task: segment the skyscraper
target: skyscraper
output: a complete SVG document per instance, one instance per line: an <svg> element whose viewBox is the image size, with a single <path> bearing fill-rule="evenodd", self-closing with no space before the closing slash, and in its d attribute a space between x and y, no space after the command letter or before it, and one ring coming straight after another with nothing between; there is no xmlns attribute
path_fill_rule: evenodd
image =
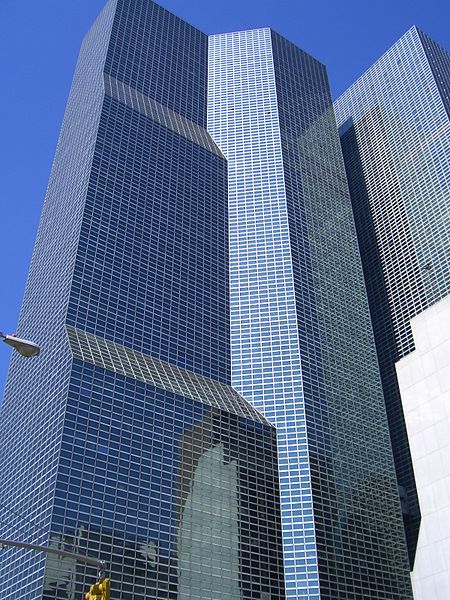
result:
<svg viewBox="0 0 450 600"><path fill-rule="evenodd" d="M450 158L450 58L447 52L414 26L397 42L334 103L338 122L361 252L386 403L399 487L401 496L411 565L413 565L420 519L414 476L394 363L415 349L410 322L412 318L437 301L450 293L450 196L449 192Z"/></svg>
<svg viewBox="0 0 450 600"><path fill-rule="evenodd" d="M41 356L32 363L12 359L0 421L0 537L56 546L103 558L108 564L115 597L125 600L210 598L226 600L284 598L275 428L230 387L226 161L206 130L207 37L149 0L110 0L83 41L57 148L24 297L18 332L40 341ZM0 595L2 599L79 599L96 574L90 567L68 560L47 559L43 554L8 548L0 555Z"/></svg>
<svg viewBox="0 0 450 600"><path fill-rule="evenodd" d="M404 600L411 597L407 555L386 416L355 229L325 67L269 28L212 36L209 51L208 130L227 159L229 184L232 385L277 427L287 597L314 600L343 598Z"/></svg>

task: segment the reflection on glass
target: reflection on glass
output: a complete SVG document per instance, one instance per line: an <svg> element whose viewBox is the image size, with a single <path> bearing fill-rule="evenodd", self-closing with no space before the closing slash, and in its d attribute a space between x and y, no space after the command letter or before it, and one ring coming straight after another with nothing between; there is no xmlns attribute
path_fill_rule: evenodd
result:
<svg viewBox="0 0 450 600"><path fill-rule="evenodd" d="M204 453L199 459L192 482L191 489L184 506L179 533L179 600L191 598L213 598L217 600L239 600L242 596L239 587L239 554L238 521L238 502L237 498L238 486L236 462L224 463L224 444L218 444Z"/></svg>

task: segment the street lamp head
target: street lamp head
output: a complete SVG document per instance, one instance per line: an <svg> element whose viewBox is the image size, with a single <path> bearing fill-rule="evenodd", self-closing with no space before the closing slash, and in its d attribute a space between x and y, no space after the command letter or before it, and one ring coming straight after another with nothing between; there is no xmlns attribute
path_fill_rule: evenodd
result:
<svg viewBox="0 0 450 600"><path fill-rule="evenodd" d="M2 338L4 342L12 347L17 351L24 357L33 357L39 355L40 349L38 345L31 341L19 338L14 334L9 335L5 335L0 332L0 338Z"/></svg>

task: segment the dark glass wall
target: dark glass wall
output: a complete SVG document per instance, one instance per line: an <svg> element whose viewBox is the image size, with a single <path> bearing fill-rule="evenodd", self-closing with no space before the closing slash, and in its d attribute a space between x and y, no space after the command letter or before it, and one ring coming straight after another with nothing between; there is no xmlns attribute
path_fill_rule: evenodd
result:
<svg viewBox="0 0 450 600"><path fill-rule="evenodd" d="M106 97L102 109L75 265L67 319L69 324L225 383L230 380L229 365L228 256L226 206L226 161L217 154L114 99Z"/></svg>
<svg viewBox="0 0 450 600"><path fill-rule="evenodd" d="M412 594L391 445L353 217L325 67L276 33L272 33L272 39L294 276L310 462L321 598L411 598Z"/></svg>
<svg viewBox="0 0 450 600"><path fill-rule="evenodd" d="M228 272L226 161L203 127L206 107L206 36L148 0L110 0L83 44L61 132L23 304L19 333L39 341L43 354L31 364L13 362L2 412L2 443L1 524L4 535L84 553L107 560L113 593L123 598L284 598L274 429L229 387ZM73 598L84 594L97 573L71 561L8 549L0 557L2 599L17 599L17 583L27 600ZM73 343L77 336L90 336L91 345L76 355ZM143 374L147 364L152 364L151 376Z"/></svg>
<svg viewBox="0 0 450 600"><path fill-rule="evenodd" d="M450 119L450 53L422 31L418 30L418 34L423 46L426 55L435 78L436 84L438 86L446 112Z"/></svg>
<svg viewBox="0 0 450 600"><path fill-rule="evenodd" d="M275 429L269 425L254 421L75 359L72 371L56 486L50 541L93 556L100 555L107 561L115 595L125 600L174 598L207 598L234 600L250 598L282 598L282 555L279 516ZM82 596L87 578L95 579L95 569L68 562L60 567L50 561L47 567L43 598L63 600L74 592Z"/></svg>
<svg viewBox="0 0 450 600"><path fill-rule="evenodd" d="M448 228L448 154L445 150L449 111L449 87L450 55L416 27L412 27L356 82L334 103L337 116L369 300L396 468L411 567L413 568L420 523L420 513L408 438L394 364L415 349L410 320L450 292Z"/></svg>
<svg viewBox="0 0 450 600"><path fill-rule="evenodd" d="M118 0L111 39L105 65L105 72L201 126L205 126L206 122L207 36L151 0Z"/></svg>
<svg viewBox="0 0 450 600"><path fill-rule="evenodd" d="M83 41L63 121L47 190L24 295L17 332L20 337L36 340L42 349L37 360L25 360L15 352L12 356L0 417L0 521L1 537L42 544L47 542L52 510L56 471L63 424L71 359L64 327L81 222L103 97L102 71L114 16L114 1L109 1ZM0 598L14 600L19 597L41 598L45 556L35 552L11 549L3 550L0 559Z"/></svg>
<svg viewBox="0 0 450 600"><path fill-rule="evenodd" d="M413 567L420 524L420 512L414 474L399 388L394 364L401 358L397 343L395 316L389 302L389 297L385 284L385 277L368 195L365 185L362 164L353 126L349 126L341 136L341 142L348 180L370 308L387 413L400 497L411 568ZM393 246L391 253L397 257L396 271L403 273L403 277L408 286L414 282L416 294L403 304L413 311L413 302L426 304L426 290L417 274L420 273L411 233L408 229L404 227L401 243L403 250L400 255ZM380 199L394 207L397 214L403 222L407 217L401 198L398 181L392 173L389 185ZM372 148L372 165L379 163L378 177L382 177L382 170L388 149L383 146L381 156ZM410 340L410 348L413 349L412 331L408 322L402 334ZM383 120L379 110L373 109L371 117L378 121L378 126L382 127Z"/></svg>

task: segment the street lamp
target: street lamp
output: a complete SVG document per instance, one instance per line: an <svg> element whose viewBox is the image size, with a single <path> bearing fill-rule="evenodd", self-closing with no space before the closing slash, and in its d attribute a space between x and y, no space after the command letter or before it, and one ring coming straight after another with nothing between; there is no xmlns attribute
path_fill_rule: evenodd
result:
<svg viewBox="0 0 450 600"><path fill-rule="evenodd" d="M86 600L110 600L110 578L105 579L106 563L101 560L55 548L33 544L12 540L0 539L0 549L4 547L17 547L23 549L32 550L48 554L52 554L63 557L71 558L78 562L98 567L100 573L98 573L100 581L90 587L90 591L85 594Z"/></svg>
<svg viewBox="0 0 450 600"><path fill-rule="evenodd" d="M33 357L39 355L40 349L38 345L31 341L19 338L14 334L9 335L5 335L0 331L0 337L4 342L12 347L17 351L24 357Z"/></svg>

